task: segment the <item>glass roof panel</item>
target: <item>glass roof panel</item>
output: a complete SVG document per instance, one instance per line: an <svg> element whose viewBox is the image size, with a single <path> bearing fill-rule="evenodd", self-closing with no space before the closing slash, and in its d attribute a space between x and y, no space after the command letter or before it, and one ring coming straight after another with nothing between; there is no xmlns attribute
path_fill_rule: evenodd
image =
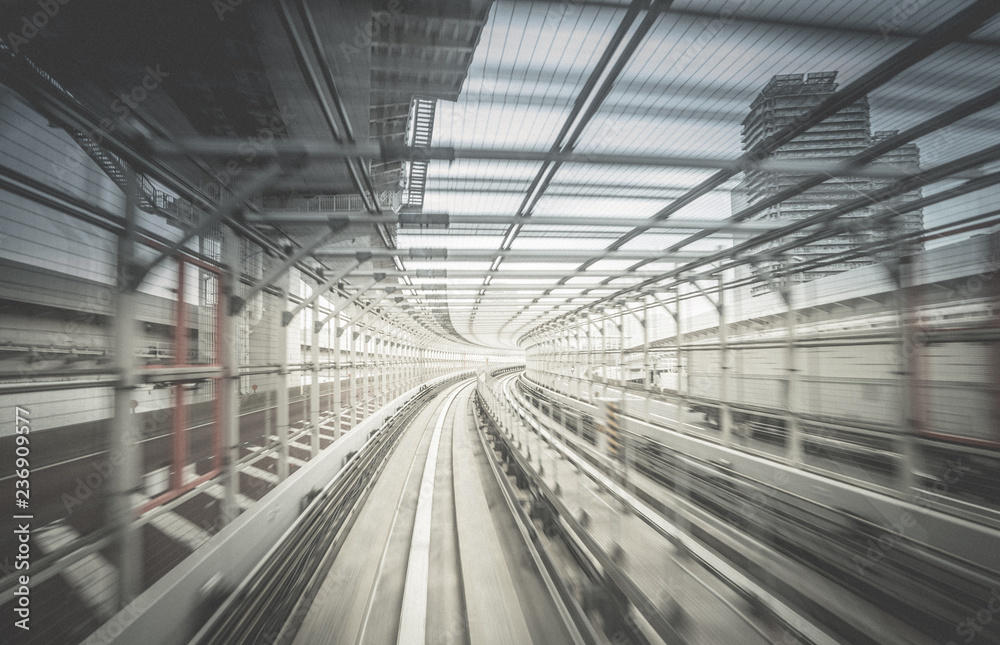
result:
<svg viewBox="0 0 1000 645"><path fill-rule="evenodd" d="M453 221L447 229L400 229L399 248L428 247L483 250L483 260L469 263L406 260L408 268L469 268L492 274L485 282L518 287L509 291L487 290L478 296L484 277L453 277L446 281L470 289L449 291L452 322L462 332L482 339L502 329L508 343L534 323L594 301L609 290L647 280L690 263L615 258L615 253L679 248L706 257L752 235L730 231L698 235L689 220L724 220L746 205L745 174L718 170L743 155L742 124L763 88L774 75L835 72L840 89L861 77L972 0L923 4L901 17L898 0L834 0L821 4L782 0L677 0L661 13L598 101L585 85L626 11L597 3L531 3L502 0L494 4L458 101L437 101L433 146L449 146L462 153L457 160L429 163L423 212L483 217L482 221ZM916 126L995 85L1000 46L967 41L951 45L888 80L868 95L871 132ZM1000 107L995 106L915 140L925 169L1000 142ZM925 223L953 221L963 213L981 212L996 193L987 191L925 208ZM635 228L636 223L661 214L678 199L716 175L724 178L667 215L689 229ZM501 247L514 251L577 251L594 255L588 262L497 257ZM556 143L574 154L617 156L552 163L516 157L550 151ZM975 36L1000 40L1000 20L993 20ZM802 193L810 199L845 181L839 177ZM962 181L924 187L924 197ZM511 218L520 213L532 216L515 226ZM416 282L441 283L443 278L425 278ZM574 104L583 108L571 120ZM462 158L477 155L503 158Z"/></svg>

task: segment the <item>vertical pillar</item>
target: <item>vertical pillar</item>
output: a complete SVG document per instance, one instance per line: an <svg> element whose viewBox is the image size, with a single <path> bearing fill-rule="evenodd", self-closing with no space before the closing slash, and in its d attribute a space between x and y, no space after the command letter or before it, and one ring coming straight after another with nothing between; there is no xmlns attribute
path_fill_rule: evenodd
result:
<svg viewBox="0 0 1000 645"><path fill-rule="evenodd" d="M398 346L397 340L394 334L390 334L387 347L388 361L387 367L388 389L389 393L387 397L387 402L393 400L398 394L398 362L397 358Z"/></svg>
<svg viewBox="0 0 1000 645"><path fill-rule="evenodd" d="M574 321L576 324L576 353L575 368L577 400L583 400L582 392L583 384L583 378L589 356L589 347L586 355L581 351L583 347L582 338L584 334L584 324L578 319Z"/></svg>
<svg viewBox="0 0 1000 645"><path fill-rule="evenodd" d="M385 392L385 383L384 374L386 363L384 353L386 348L381 337L381 331L373 333L373 336L374 372L373 376L374 380L374 390L373 394L376 402L376 410L382 406Z"/></svg>
<svg viewBox="0 0 1000 645"><path fill-rule="evenodd" d="M409 345L410 340L407 337L405 333L401 333L400 346L400 375L399 394L409 389L410 385L410 369L411 365L410 360L411 348Z"/></svg>
<svg viewBox="0 0 1000 645"><path fill-rule="evenodd" d="M334 366L333 389L333 400L332 411L334 422L335 434L335 438L339 438L342 433L341 417L342 413L342 387L341 382L342 374L341 339L344 329L340 324L339 314L333 317L333 355Z"/></svg>
<svg viewBox="0 0 1000 645"><path fill-rule="evenodd" d="M224 348L222 366L222 411L223 443L225 451L223 481L224 490L223 513L223 522L228 523L238 515L238 505L236 499L239 489L238 463L239 459L239 425L238 411L239 405L238 320L230 305L238 290L240 269L240 240L236 232L230 227L224 225L223 259L226 270L226 279L223 335L219 342Z"/></svg>
<svg viewBox="0 0 1000 645"><path fill-rule="evenodd" d="M675 326L676 332L675 336L676 352L676 412L677 430L684 433L685 423L685 410L686 398L684 395L684 382L683 373L684 369L683 360L683 350L684 340L683 331L680 286L675 292Z"/></svg>
<svg viewBox="0 0 1000 645"><path fill-rule="evenodd" d="M390 346L391 374L390 386L391 390L391 394L389 401L395 399L401 392L400 388L401 384L400 361L400 355L401 347L399 338L396 332L392 332Z"/></svg>
<svg viewBox="0 0 1000 645"><path fill-rule="evenodd" d="M565 345L564 364L564 370L566 383L565 394L570 397L572 389L572 378L575 372L574 367L573 336L572 321L567 318L564 322Z"/></svg>
<svg viewBox="0 0 1000 645"><path fill-rule="evenodd" d="M174 404L172 430L172 457L173 465L170 475L170 484L172 489L177 490L183 486L185 465L187 461L187 428L185 392L183 383L176 383L173 387ZM177 259L178 277L175 334L174 365L187 365L187 339L188 335L185 296L185 284L186 264L182 258Z"/></svg>
<svg viewBox="0 0 1000 645"><path fill-rule="evenodd" d="M278 475L280 481L284 480L288 475L289 437L288 365L287 336L289 322L283 318L288 309L290 282L290 270L282 274L280 286L282 294L277 331L276 351L277 355L278 373L277 384L276 423L279 442L279 452Z"/></svg>
<svg viewBox="0 0 1000 645"><path fill-rule="evenodd" d="M642 299L643 304L642 317L640 323L642 328L643 338L643 356L642 360L643 370L643 388L644 392L643 401L643 408L644 420L648 423L650 420L650 405L652 372L649 351L650 347L649 328L649 309L646 296Z"/></svg>
<svg viewBox="0 0 1000 645"><path fill-rule="evenodd" d="M362 419L368 418L370 403L370 389L369 382L371 378L371 366L372 354L370 349L370 342L374 339L368 334L372 331L370 327L366 327L362 335L362 361L363 365L362 388Z"/></svg>
<svg viewBox="0 0 1000 645"><path fill-rule="evenodd" d="M627 373L625 361L625 344L626 340L625 331L625 311L626 305L622 304L622 309L619 315L619 341L620 385L622 389L622 399L624 404L626 397L625 395L627 387Z"/></svg>
<svg viewBox="0 0 1000 645"><path fill-rule="evenodd" d="M609 316L602 313L602 318L600 326L601 342L601 368L602 396L607 399L608 393L608 363L609 361L607 325L609 321Z"/></svg>
<svg viewBox="0 0 1000 645"><path fill-rule="evenodd" d="M897 311L897 325L900 336L900 351L898 357L898 366L900 394L900 426L898 451L901 459L899 470L898 489L906 497L917 493L917 474L921 467L916 439L919 414L915 399L914 382L919 364L917 354L919 350L914 317L910 300L912 256L907 255L898 259L898 267L896 299Z"/></svg>
<svg viewBox="0 0 1000 645"><path fill-rule="evenodd" d="M122 608L140 594L142 585L142 546L141 533L134 525L132 496L140 492L141 458L138 441L138 428L132 403L138 383L139 369L137 355L139 329L136 317L136 295L133 281L136 268L136 253L138 186L134 170L130 166L126 168L127 188L125 215L125 228L118 240L118 279L113 336L117 377L114 392L114 416L111 426L110 446L112 456L120 459L119 465L110 472L108 484L107 521L114 530L113 559L118 571L117 590L117 605Z"/></svg>
<svg viewBox="0 0 1000 645"><path fill-rule="evenodd" d="M786 368L786 398L785 405L786 413L787 455L792 464L797 465L801 464L803 455L802 442L798 418L800 407L800 374L796 338L796 317L790 288L785 287L782 292L786 306L787 339L785 356Z"/></svg>
<svg viewBox="0 0 1000 645"><path fill-rule="evenodd" d="M311 374L310 407L310 422L311 433L310 452L312 459L318 455L320 448L320 430L319 426L320 410L319 357L319 336L321 316L319 305L319 298L316 298L312 306L313 316L311 328L310 346L311 354ZM318 281L314 289L319 289L322 284Z"/></svg>
<svg viewBox="0 0 1000 645"><path fill-rule="evenodd" d="M349 376L349 392L348 403L350 411L349 425L349 429L353 429L357 421L355 408L357 403L357 375L358 369L356 339L357 341L356 321L350 325L350 332L348 338L350 344L349 359L351 366Z"/></svg>
<svg viewBox="0 0 1000 645"><path fill-rule="evenodd" d="M593 378L594 361L593 356L593 334L591 313L588 309L585 320L587 353L587 369L585 373L590 380L584 384L587 389L587 401L593 404L593 388L592 384Z"/></svg>
<svg viewBox="0 0 1000 645"><path fill-rule="evenodd" d="M327 338L326 342L328 355L326 363L328 384L327 387L328 392L326 410L331 411L333 407L333 360L332 355L333 339L336 323L327 325Z"/></svg>
<svg viewBox="0 0 1000 645"><path fill-rule="evenodd" d="M727 320L725 304L724 277L721 273L718 277L718 299L717 303L718 323L718 338L720 350L719 412L719 421L722 443L727 446L731 444L732 438L732 413L729 401L729 385L731 358L727 340Z"/></svg>

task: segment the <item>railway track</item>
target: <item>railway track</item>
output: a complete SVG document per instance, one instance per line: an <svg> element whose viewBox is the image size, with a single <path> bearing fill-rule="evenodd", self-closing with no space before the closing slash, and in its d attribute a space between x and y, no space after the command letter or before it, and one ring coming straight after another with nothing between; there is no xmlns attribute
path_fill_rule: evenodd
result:
<svg viewBox="0 0 1000 645"><path fill-rule="evenodd" d="M504 378L510 400L519 401L523 415L546 429L587 468L601 473L622 490L622 499L633 494L656 511L649 514L654 524L659 514L727 558L751 577L762 581L847 642L943 642L966 615L973 613L994 586L995 574L931 545L936 534L925 533L930 523L907 514L912 526L890 531L837 507L822 504L754 478L741 478L730 463L685 456L665 445L632 443L638 450L628 458L634 469L625 482L619 469L595 445L596 430L588 434L582 428L564 429L566 416L559 403L547 399L541 408L530 397L541 397L540 391ZM959 539L963 526L955 522L952 540ZM878 540L893 539L891 547L878 547ZM984 641L995 642L996 635L983 633ZM872 606L862 611L855 598ZM897 627L885 629L895 620Z"/></svg>
<svg viewBox="0 0 1000 645"><path fill-rule="evenodd" d="M571 618L583 613L566 609L567 598L553 591L550 579L539 571L538 556L504 499L488 460L488 448L479 436L472 405L475 380L467 379L430 390L399 412L368 440L341 477L322 491L282 541L217 611L192 642L197 644L274 643L330 644L339 643L595 643L590 628L580 629Z"/></svg>

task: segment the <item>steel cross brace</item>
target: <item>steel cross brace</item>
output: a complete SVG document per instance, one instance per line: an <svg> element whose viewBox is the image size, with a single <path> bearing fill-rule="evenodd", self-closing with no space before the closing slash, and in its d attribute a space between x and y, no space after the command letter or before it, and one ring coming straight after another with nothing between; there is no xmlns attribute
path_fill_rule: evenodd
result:
<svg viewBox="0 0 1000 645"><path fill-rule="evenodd" d="M318 237L308 244L291 253L281 264L275 267L246 293L243 297L233 295L230 299L230 315L237 315L249 299L272 284L296 263L318 247L331 239L336 233L348 225L346 220L339 221L331 218L329 222L330 230L325 234ZM318 288L308 302L312 303L319 294L326 290Z"/></svg>
<svg viewBox="0 0 1000 645"><path fill-rule="evenodd" d="M355 293L338 304L333 311L322 320L315 323L315 330L318 332L326 323L339 314L348 306L354 302L372 287L381 280L377 274L375 279L367 285L358 289ZM395 287L388 287L385 294L373 302L377 302L384 298L395 290ZM372 303L367 306L371 307Z"/></svg>
<svg viewBox="0 0 1000 645"><path fill-rule="evenodd" d="M359 322L362 317L368 313L372 308L383 300L396 289L390 287L386 289L386 293L373 300L365 307L361 310L351 319L338 327L336 333L341 334L346 327L353 325ZM394 298L394 303L379 313L379 316L385 315L405 300L401 295ZM365 325L366 329L371 326Z"/></svg>
<svg viewBox="0 0 1000 645"><path fill-rule="evenodd" d="M362 263L370 259L372 255L359 251L356 255L356 259L352 264L338 272L335 275L318 286L310 297L298 305L293 310L282 312L282 325L287 326L300 311L309 306L324 293L349 274Z"/></svg>
<svg viewBox="0 0 1000 645"><path fill-rule="evenodd" d="M280 163L272 162L251 180L229 196L211 213L204 216L195 227L183 233L181 237L162 251L148 264L143 267L136 267L129 283L129 288L135 290L149 272L161 262L181 249L192 239L203 234L214 226L242 208L244 202L267 188L278 176L283 171Z"/></svg>

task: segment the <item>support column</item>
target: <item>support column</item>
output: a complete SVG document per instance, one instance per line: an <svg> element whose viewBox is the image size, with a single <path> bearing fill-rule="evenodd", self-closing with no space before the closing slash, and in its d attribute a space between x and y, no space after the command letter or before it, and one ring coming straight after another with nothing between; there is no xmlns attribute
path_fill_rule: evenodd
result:
<svg viewBox="0 0 1000 645"><path fill-rule="evenodd" d="M368 334L370 328L366 327L362 333L362 361L363 365L362 386L362 394L361 398L362 402L362 419L368 418L370 403L370 390L369 383L371 376L371 352L369 349L369 343L372 339Z"/></svg>
<svg viewBox="0 0 1000 645"><path fill-rule="evenodd" d="M332 411L333 407L333 381L334 377L333 350L333 339L336 329L336 320L334 323L326 327L327 331L327 342L328 358L326 363L327 369L328 388L327 411ZM335 438L337 433L335 432Z"/></svg>
<svg viewBox="0 0 1000 645"><path fill-rule="evenodd" d="M130 166L126 168L127 182L127 196L125 212L125 228L118 240L117 271L118 275L113 336L117 377L114 393L114 417L111 424L110 448L112 457L119 460L118 466L112 469L108 479L107 523L114 529L113 560L118 572L116 597L118 607L124 607L140 594L142 587L142 534L134 525L132 495L139 493L142 466L138 427L132 403L138 383L139 371L137 352L139 331L136 316L136 294L132 284L137 265L136 256L138 185L134 170Z"/></svg>
<svg viewBox="0 0 1000 645"><path fill-rule="evenodd" d="M290 281L290 271L285 271L282 276L280 287L282 292L277 331L277 345L275 349L277 353L278 374L276 400L276 423L279 442L279 452L278 475L280 482L288 477L289 435L288 367L287 334L288 328L283 318L284 312L288 311Z"/></svg>
<svg viewBox="0 0 1000 645"><path fill-rule="evenodd" d="M334 434L335 439L340 437L343 432L341 423L342 407L342 393L341 380L342 374L341 365L342 361L341 356L341 336L344 330L340 325L340 317L339 314L332 320L334 373L333 382L333 404L331 409L333 417L333 422L335 431Z"/></svg>
<svg viewBox="0 0 1000 645"><path fill-rule="evenodd" d="M392 401L398 394L399 383L398 362L398 342L394 335L391 334L388 345L388 355L389 359L387 376L389 384L389 395L386 401Z"/></svg>
<svg viewBox="0 0 1000 645"><path fill-rule="evenodd" d="M222 337L219 342L223 349L221 406L224 450L223 469L224 500L223 505L223 522L229 524L238 514L237 495L239 491L239 388L238 341L238 319L229 305L238 294L240 267L240 240L236 232L230 227L224 225L223 260L226 268L225 303L224 310L225 318Z"/></svg>
<svg viewBox="0 0 1000 645"><path fill-rule="evenodd" d="M579 400L583 400L582 392L584 376L589 357L589 353L585 356L581 350L583 347L582 337L584 336L584 325L579 320L575 320L576 326L576 356L575 367L577 398Z"/></svg>
<svg viewBox="0 0 1000 645"><path fill-rule="evenodd" d="M686 399L683 392L684 379L683 374L684 369L683 352L684 339L683 334L681 299L679 286L675 293L675 324L676 332L675 336L676 352L676 419L678 432L684 432Z"/></svg>
<svg viewBox="0 0 1000 645"><path fill-rule="evenodd" d="M310 449L311 458L315 458L320 452L320 430L319 423L320 415L319 352L319 334L321 317L319 309L319 297L312 304L313 314L311 336L310 334L311 366L310 415L311 438ZM322 284L318 281L314 288L318 290Z"/></svg>
<svg viewBox="0 0 1000 645"><path fill-rule="evenodd" d="M793 465L801 465L803 456L802 443L798 415L800 408L800 372L798 364L798 354L796 344L796 315L794 310L790 288L785 287L782 292L786 307L787 342L786 347L786 396L785 407L786 411L787 457Z"/></svg>
<svg viewBox="0 0 1000 645"><path fill-rule="evenodd" d="M375 332L372 339L374 360L373 373L374 382L373 387L374 390L373 395L376 402L376 409L381 408L385 389L384 373L385 367L385 360L384 354L385 348L379 332Z"/></svg>
<svg viewBox="0 0 1000 645"><path fill-rule="evenodd" d="M725 304L724 276L718 275L718 299L717 303L718 323L718 337L720 349L719 415L719 420L722 444L728 446L732 444L732 412L729 400L729 381L731 366L731 358L727 340L727 320Z"/></svg>
<svg viewBox="0 0 1000 645"><path fill-rule="evenodd" d="M355 408L357 403L357 374L358 370L356 341L357 339L356 322L350 325L350 330L348 338L350 345L349 359L351 366L349 380L349 406L350 412L349 425L349 429L353 429L357 422L356 412Z"/></svg>
<svg viewBox="0 0 1000 645"><path fill-rule="evenodd" d="M619 353L620 385L622 389L622 400L624 404L627 387L627 373L625 361L625 306L624 304L619 315Z"/></svg>
<svg viewBox="0 0 1000 645"><path fill-rule="evenodd" d="M603 399L608 397L608 363L609 362L607 325L609 320L607 315L602 314L603 318L599 328L601 336L601 370L602 392Z"/></svg>
<svg viewBox="0 0 1000 645"><path fill-rule="evenodd" d="M649 309L646 296L642 299L643 304L642 317L640 323L643 335L643 357L642 361L643 369L643 380L644 398L643 410L644 420L648 423L650 420L650 405L652 372L649 351L650 347L649 330Z"/></svg>
<svg viewBox="0 0 1000 645"><path fill-rule="evenodd" d="M921 466L916 438L919 428L919 408L915 401L915 381L919 364L918 359L919 345L915 317L912 311L910 300L912 256L903 256L898 262L896 301L897 309L897 324L900 335L900 351L898 357L898 368L900 388L900 426L898 450L901 458L899 471L898 490L906 497L919 493L916 473L921 472Z"/></svg>
<svg viewBox="0 0 1000 645"><path fill-rule="evenodd" d="M592 404L593 402L593 385L594 379L593 371L594 367L593 362L593 335L592 326L591 313L588 309L585 320L587 348L587 368L585 372L588 376L588 380L584 384L587 389L587 401Z"/></svg>

